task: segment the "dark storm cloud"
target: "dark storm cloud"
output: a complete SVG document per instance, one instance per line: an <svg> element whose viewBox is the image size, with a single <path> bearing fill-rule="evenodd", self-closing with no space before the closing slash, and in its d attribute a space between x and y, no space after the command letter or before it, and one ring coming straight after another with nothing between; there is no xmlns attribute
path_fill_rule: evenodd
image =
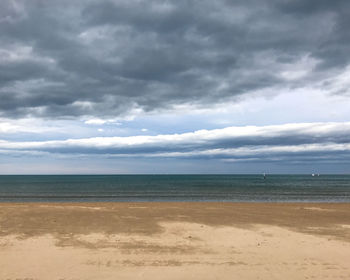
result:
<svg viewBox="0 0 350 280"><path fill-rule="evenodd" d="M86 115L104 117L126 114L131 110L137 108L147 111L171 107L178 104L189 104L206 105L227 100L243 94L248 94L261 89L301 87L332 77L350 63L350 36L348 30L350 23L350 1L345 1L284 0L266 1L60 1L5 1L0 2L0 116L11 117L27 116L61 117ZM287 76L302 60L306 66L314 64L303 76Z"/></svg>

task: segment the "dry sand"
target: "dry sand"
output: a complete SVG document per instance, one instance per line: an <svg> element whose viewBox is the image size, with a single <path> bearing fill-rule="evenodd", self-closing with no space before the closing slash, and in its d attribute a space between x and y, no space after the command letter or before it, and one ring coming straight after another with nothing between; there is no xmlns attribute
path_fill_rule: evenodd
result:
<svg viewBox="0 0 350 280"><path fill-rule="evenodd" d="M254 203L64 203L24 203L20 204L2 203L0 207L0 280L59 279L71 280L86 279L286 279L350 279L350 204Z"/></svg>

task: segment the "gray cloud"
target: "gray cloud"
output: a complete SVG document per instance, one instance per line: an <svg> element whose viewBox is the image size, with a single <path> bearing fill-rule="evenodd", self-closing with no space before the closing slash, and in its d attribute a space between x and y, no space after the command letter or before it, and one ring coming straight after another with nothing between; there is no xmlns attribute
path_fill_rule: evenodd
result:
<svg viewBox="0 0 350 280"><path fill-rule="evenodd" d="M85 115L103 117L118 116L136 108L146 111L168 108L178 104L193 104L201 106L227 100L263 89L279 92L286 88L303 87L333 79L350 63L350 36L348 30L350 23L350 2L345 0L327 1L287 1L283 0L267 1L143 1L10 1L4 0L0 4L0 116L7 117L35 116L40 117L72 117Z"/></svg>

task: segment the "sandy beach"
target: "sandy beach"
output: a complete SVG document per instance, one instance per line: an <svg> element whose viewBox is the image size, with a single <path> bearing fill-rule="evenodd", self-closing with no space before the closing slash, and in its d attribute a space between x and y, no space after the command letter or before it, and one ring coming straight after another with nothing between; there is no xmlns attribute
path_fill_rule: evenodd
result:
<svg viewBox="0 0 350 280"><path fill-rule="evenodd" d="M95 279L294 279L350 279L350 204L310 203L196 203L0 203L0 280L31 279L58 279L62 280Z"/></svg>

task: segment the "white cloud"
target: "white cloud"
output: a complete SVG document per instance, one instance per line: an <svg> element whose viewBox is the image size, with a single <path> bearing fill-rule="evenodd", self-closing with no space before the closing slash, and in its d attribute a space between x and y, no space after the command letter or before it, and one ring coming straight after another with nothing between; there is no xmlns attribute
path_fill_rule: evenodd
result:
<svg viewBox="0 0 350 280"><path fill-rule="evenodd" d="M90 119L86 121L85 120L85 124L94 125L101 125L107 123L105 122L109 122L107 120L97 119Z"/></svg>
<svg viewBox="0 0 350 280"><path fill-rule="evenodd" d="M44 123L44 121L39 119L29 119L31 118L15 120L10 119L0 118L0 133L6 134L27 133L40 133L57 130L56 129L58 128L51 127Z"/></svg>
<svg viewBox="0 0 350 280"><path fill-rule="evenodd" d="M130 157L138 156L153 157L222 157L230 158L261 157L267 158L278 155L288 155L308 153L319 153L350 152L350 122L336 123L293 123L280 125L262 126L229 127L221 129L201 130L188 133L176 134L167 134L152 136L147 135L120 137L101 137L47 141L33 141L21 142L0 140L0 148L3 152L7 151L26 152L31 151L57 153L82 154L101 154Z"/></svg>

